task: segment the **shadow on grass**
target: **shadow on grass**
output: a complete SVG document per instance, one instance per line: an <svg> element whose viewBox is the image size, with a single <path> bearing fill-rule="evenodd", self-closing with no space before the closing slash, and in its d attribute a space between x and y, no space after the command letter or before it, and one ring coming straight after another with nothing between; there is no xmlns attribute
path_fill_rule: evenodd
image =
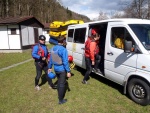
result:
<svg viewBox="0 0 150 113"><path fill-rule="evenodd" d="M38 85L40 86L44 85L47 81L46 76L46 74L43 74L41 77L41 83Z"/></svg>
<svg viewBox="0 0 150 113"><path fill-rule="evenodd" d="M41 77L41 83L38 85L40 86L44 85L47 81L46 76L46 74L43 74ZM68 81L69 78L66 78L67 82L66 80L65 89L65 90L69 92L70 90L71 92ZM57 85L58 81L57 79L54 83L54 85ZM74 76L73 72L72 74L71 72L71 76Z"/></svg>
<svg viewBox="0 0 150 113"><path fill-rule="evenodd" d="M93 72L90 76L95 79L98 80L98 81L103 83L117 90L122 94L123 94L123 86L120 85L107 79L100 76L94 73Z"/></svg>
<svg viewBox="0 0 150 113"><path fill-rule="evenodd" d="M70 92L71 90L69 86L68 80L67 82L66 80L65 89L65 93L66 91Z"/></svg>
<svg viewBox="0 0 150 113"><path fill-rule="evenodd" d="M65 88L65 92L68 91L68 92L71 91L69 85L68 81L67 81L66 80ZM58 81L57 79L54 84L55 85L57 85ZM68 80L68 77L67 79Z"/></svg>
<svg viewBox="0 0 150 113"><path fill-rule="evenodd" d="M117 90L122 94L123 94L123 86L120 85L105 78L94 73L91 73L89 78L90 80L90 77L96 79L94 80L98 80L98 81L103 83ZM82 75L84 77L86 70L79 67L77 67L76 70L80 72Z"/></svg>
<svg viewBox="0 0 150 113"><path fill-rule="evenodd" d="M41 77L41 83L38 85L40 86L44 85L47 81L48 83L47 77L46 79L46 74L43 74ZM57 85L58 80L57 80L52 84Z"/></svg>

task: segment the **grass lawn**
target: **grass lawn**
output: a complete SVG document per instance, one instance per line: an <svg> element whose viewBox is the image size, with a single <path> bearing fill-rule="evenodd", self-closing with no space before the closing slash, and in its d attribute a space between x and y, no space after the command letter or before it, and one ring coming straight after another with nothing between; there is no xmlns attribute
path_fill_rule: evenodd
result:
<svg viewBox="0 0 150 113"><path fill-rule="evenodd" d="M1 61L0 64L0 68L3 68L9 66L13 64L18 63L25 60L32 58L31 55L31 50L28 50L22 53L16 53L18 54L14 53L0 53L0 57Z"/></svg>
<svg viewBox="0 0 150 113"><path fill-rule="evenodd" d="M14 64L21 62L25 60L31 59L32 58L31 54L31 50L32 49L28 50L22 53L16 53L18 54L14 53L0 53L0 57L1 61L0 64L0 68L3 68L11 65ZM48 44L47 43L48 49L52 47L54 45Z"/></svg>
<svg viewBox="0 0 150 113"><path fill-rule="evenodd" d="M10 69L0 72L0 84L1 82L0 89L0 113L150 113L150 106L141 106L135 103L131 100L125 95L122 94L123 91L121 86L118 85L97 75L93 74L92 73L89 81L90 83L86 85L82 85L81 81L83 78L83 74L85 71L81 69L77 70L72 70L73 76L68 80L70 91L67 91L65 96L68 100L68 102L62 105L58 105L57 90L49 89L48 84L47 82L41 86L42 90L37 92L34 88L35 69L33 60L31 61L26 63ZM53 82L54 82L58 79L54 79Z"/></svg>
<svg viewBox="0 0 150 113"><path fill-rule="evenodd" d="M1 82L0 89L0 113L149 113L150 111L150 107L148 106L145 107L138 105L132 101L127 97L124 95L122 95L122 87L107 80L103 78L93 74L89 81L91 83L84 86L81 82L81 81L83 77L81 73L82 72L84 72L84 70L76 71L78 70L73 70L74 76L71 77L68 81L70 89L70 91L66 93L66 97L68 100L67 104L62 105L58 105L57 92L56 90L49 89L48 84L46 83L40 87L43 89L39 91L34 90L34 85L35 69L32 61L29 62L21 65L10 69L6 71L2 71L0 74L0 84ZM52 81L54 82L57 80L55 79Z"/></svg>

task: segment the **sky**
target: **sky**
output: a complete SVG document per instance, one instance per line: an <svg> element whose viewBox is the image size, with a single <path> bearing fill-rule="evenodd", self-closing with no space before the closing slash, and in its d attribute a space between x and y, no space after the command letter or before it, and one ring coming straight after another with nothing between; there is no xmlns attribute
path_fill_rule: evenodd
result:
<svg viewBox="0 0 150 113"><path fill-rule="evenodd" d="M61 2L63 6L67 8L67 6L69 10L76 12L76 13L85 15L91 19L92 20L98 17L100 11L104 12L108 14L111 14L111 12L115 12L120 10L121 7L117 5L119 5L119 3L126 1L131 1L129 0L60 0L60 2Z"/></svg>

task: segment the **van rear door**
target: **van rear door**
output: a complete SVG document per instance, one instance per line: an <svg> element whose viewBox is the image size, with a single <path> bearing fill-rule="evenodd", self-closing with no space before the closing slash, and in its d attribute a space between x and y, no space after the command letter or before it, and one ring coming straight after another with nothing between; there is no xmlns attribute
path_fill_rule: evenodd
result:
<svg viewBox="0 0 150 113"><path fill-rule="evenodd" d="M68 27L68 31L67 44L66 49L67 47L68 53L68 54L73 56L73 60L77 66L84 68L85 68L85 63L84 50L85 44L84 46L85 40L86 40L88 36L88 31L87 33L88 27L88 25L86 24L82 24L84 25L75 25L72 27L73 26Z"/></svg>

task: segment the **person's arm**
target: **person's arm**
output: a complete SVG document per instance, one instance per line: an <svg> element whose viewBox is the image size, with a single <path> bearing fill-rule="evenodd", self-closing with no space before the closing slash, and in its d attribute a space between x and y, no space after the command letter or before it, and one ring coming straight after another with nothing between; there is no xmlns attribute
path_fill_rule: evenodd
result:
<svg viewBox="0 0 150 113"><path fill-rule="evenodd" d="M93 61L95 61L95 52L96 46L96 42L91 42L90 45L90 59Z"/></svg>
<svg viewBox="0 0 150 113"><path fill-rule="evenodd" d="M52 56L51 56L48 63L48 69L52 69L53 64L52 63Z"/></svg>
<svg viewBox="0 0 150 113"><path fill-rule="evenodd" d="M48 64L48 73L52 71L52 65L53 67L52 61L52 57L50 57Z"/></svg>
<svg viewBox="0 0 150 113"><path fill-rule="evenodd" d="M64 49L63 52L62 61L65 69L67 73L70 73L70 71L68 59L68 53L66 49Z"/></svg>
<svg viewBox="0 0 150 113"><path fill-rule="evenodd" d="M48 55L48 50L46 45L41 47L43 53L44 50L44 54L42 53L44 55L41 56L43 61L45 61L47 59Z"/></svg>
<svg viewBox="0 0 150 113"><path fill-rule="evenodd" d="M62 52L62 62L65 69L67 73L67 77L70 78L71 76L71 74L69 66L68 57L68 53L66 49L66 47Z"/></svg>
<svg viewBox="0 0 150 113"><path fill-rule="evenodd" d="M46 49L45 53L45 57L48 58L48 50L46 45L45 47L45 51Z"/></svg>
<svg viewBox="0 0 150 113"><path fill-rule="evenodd" d="M38 45L36 45L33 47L32 56L33 58L40 59L41 58L39 54L38 56L38 48L39 50Z"/></svg>

